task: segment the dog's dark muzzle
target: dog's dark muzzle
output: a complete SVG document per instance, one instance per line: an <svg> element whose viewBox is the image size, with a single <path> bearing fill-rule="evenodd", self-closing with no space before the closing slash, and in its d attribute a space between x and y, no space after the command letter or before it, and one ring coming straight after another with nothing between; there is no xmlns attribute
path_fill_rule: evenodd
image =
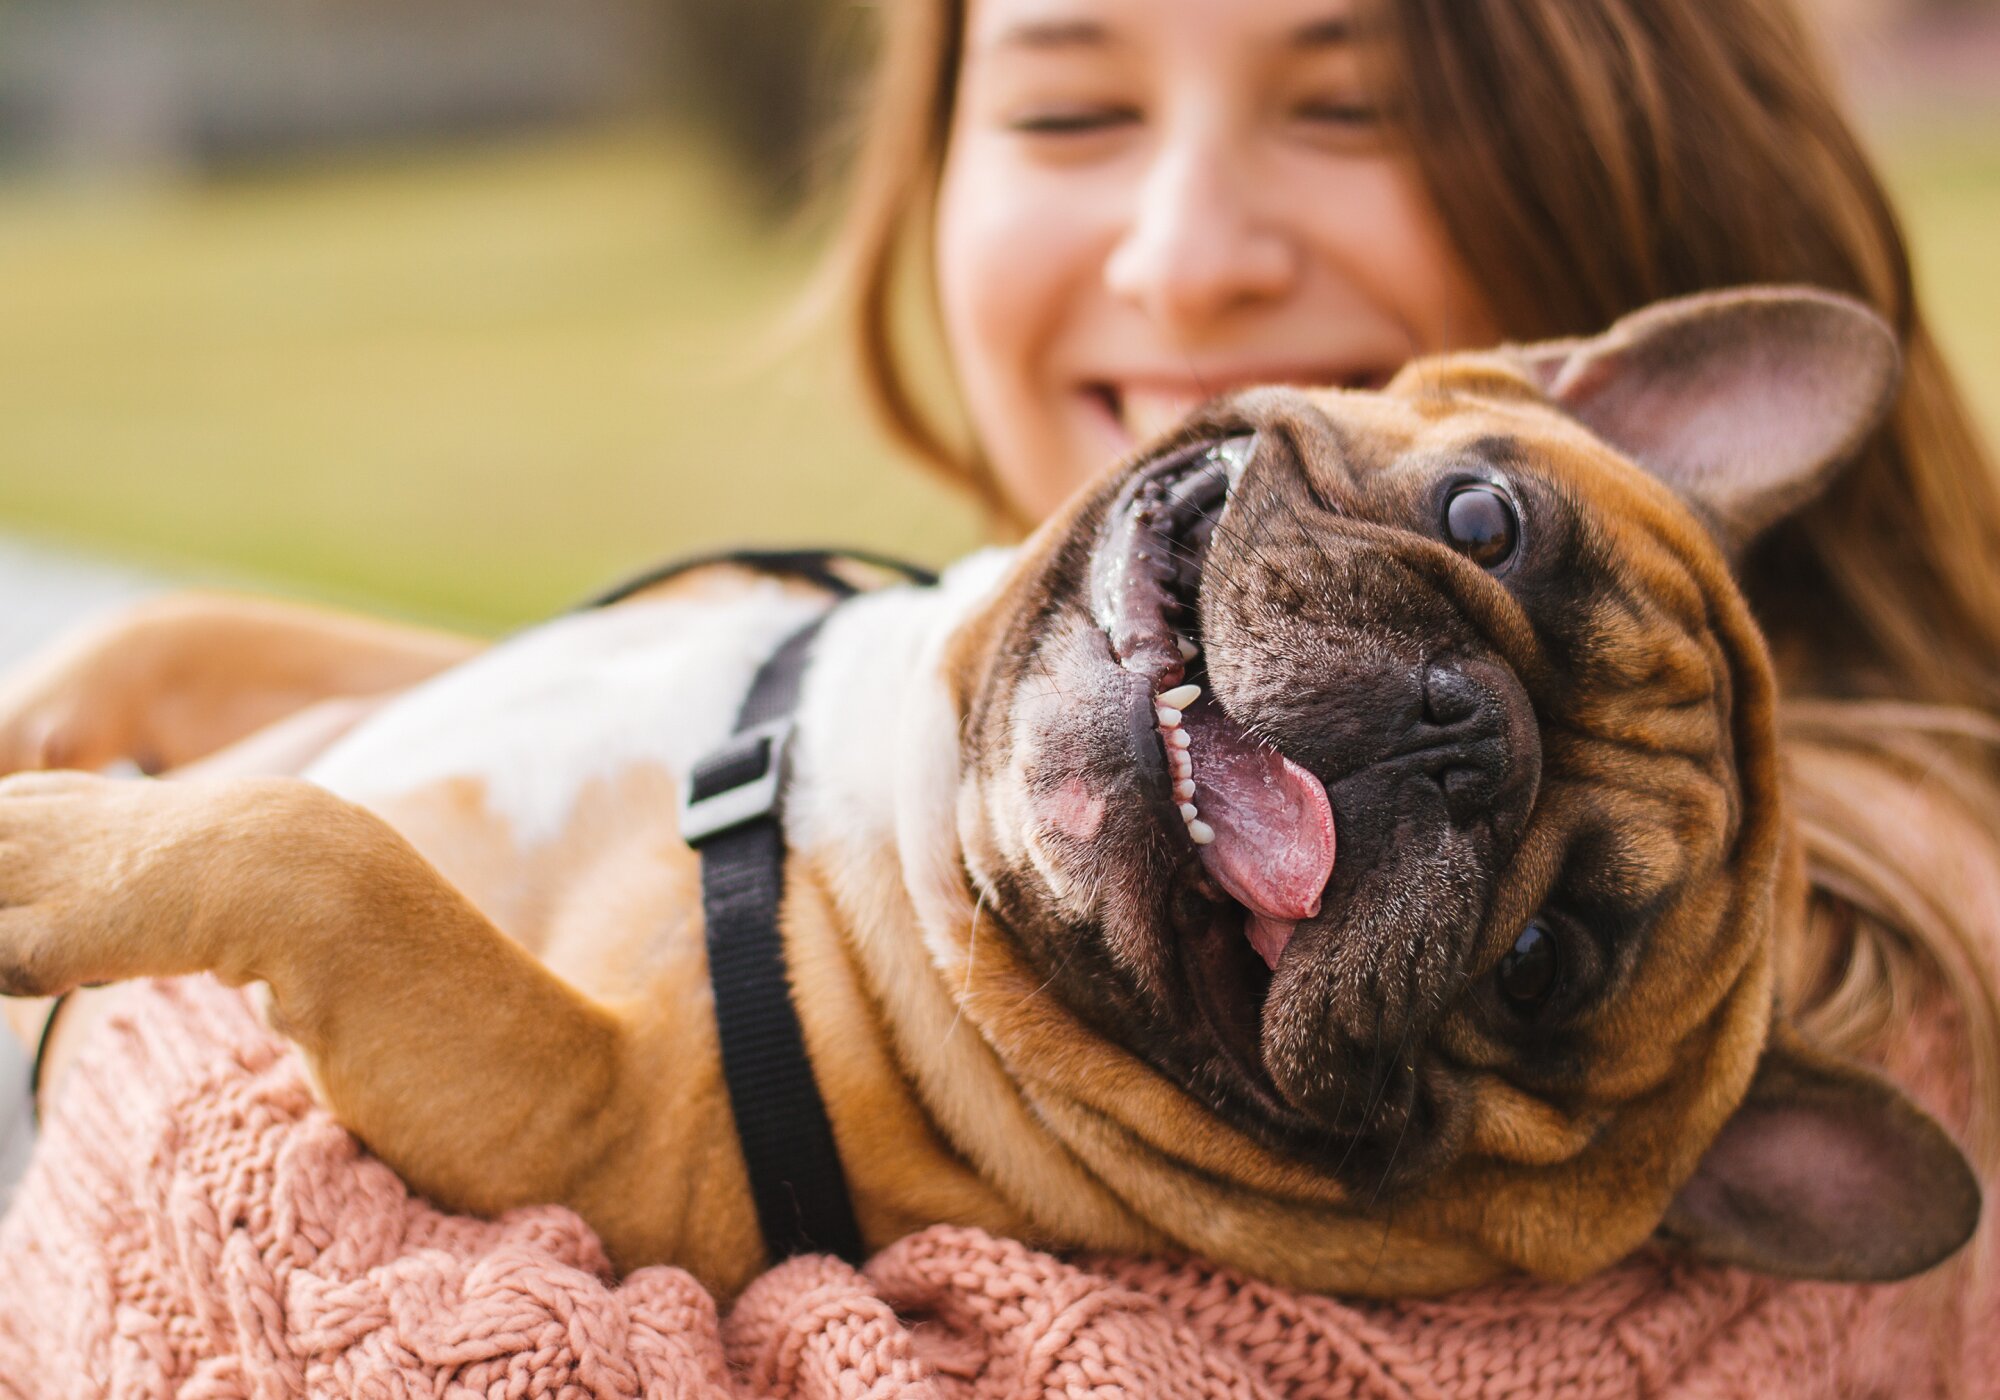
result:
<svg viewBox="0 0 2000 1400"><path fill-rule="evenodd" d="M1395 775L1427 781L1436 788L1446 819L1459 828L1484 826L1504 851L1511 853L1532 806L1540 775L1540 737L1527 696L1509 668L1490 660L1438 659L1408 677L1390 681L1416 693L1414 699L1386 710L1364 712L1382 717L1384 732L1364 746L1379 747L1388 756L1378 761Z"/></svg>

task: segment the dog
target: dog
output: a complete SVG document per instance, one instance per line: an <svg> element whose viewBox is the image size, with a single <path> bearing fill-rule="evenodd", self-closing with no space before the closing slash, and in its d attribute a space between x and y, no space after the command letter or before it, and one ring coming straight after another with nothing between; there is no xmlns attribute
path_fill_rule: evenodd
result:
<svg viewBox="0 0 2000 1400"><path fill-rule="evenodd" d="M1755 289L1662 302L1592 338L1418 360L1379 392L1266 388L1222 398L1087 490L1018 549L974 555L931 587L884 587L827 619L804 683L787 808L783 935L794 1003L866 1244L952 1221L1058 1248L1200 1254L1290 1287L1381 1295L1442 1292L1512 1273L1575 1280L1647 1244L1795 1278L1902 1278L1952 1255L1976 1226L1979 1183L1946 1132L1882 1079L1809 1046L1787 1021L1776 970L1803 929L1805 878L1779 783L1772 669L1730 566L1758 533L1809 501L1887 412L1899 370L1893 334L1860 304L1813 290ZM478 1214L552 1200L580 1211L621 1269L667 1260L729 1295L767 1264L717 1051L696 858L677 826L689 768L724 737L754 669L829 602L821 590L716 566L530 631L400 694L292 777L154 782L41 772L0 782L0 989L31 996L113 979L205 973L258 985L332 1111L415 1189Z"/></svg>

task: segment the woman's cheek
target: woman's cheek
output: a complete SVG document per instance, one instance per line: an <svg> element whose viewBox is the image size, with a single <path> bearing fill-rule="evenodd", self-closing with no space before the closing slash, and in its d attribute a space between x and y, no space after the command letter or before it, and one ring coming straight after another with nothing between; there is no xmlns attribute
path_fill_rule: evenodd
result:
<svg viewBox="0 0 2000 1400"><path fill-rule="evenodd" d="M1493 343L1500 334L1486 299L1463 264L1413 165L1386 157L1375 161L1346 163L1338 180L1326 178L1324 170L1303 169L1290 187L1306 192L1301 198L1316 201L1309 217L1318 231L1313 241L1318 253L1400 325L1410 338L1409 353L1422 354Z"/></svg>
<svg viewBox="0 0 2000 1400"><path fill-rule="evenodd" d="M1028 369L1028 361L1061 303L1056 291L1067 274L1065 218L1050 197L1049 177L1017 168L1001 154L986 150L997 142L973 140L950 167L940 193L937 262L942 304L958 354L1009 363L1017 374Z"/></svg>
<svg viewBox="0 0 2000 1400"><path fill-rule="evenodd" d="M1036 517L1088 472L1086 464L1070 462L1074 434L1063 421L1072 406L1053 356L1096 282L1088 222L1080 218L1075 173L1024 169L974 137L955 149L940 189L935 263L947 344L967 411L989 461L1015 505Z"/></svg>

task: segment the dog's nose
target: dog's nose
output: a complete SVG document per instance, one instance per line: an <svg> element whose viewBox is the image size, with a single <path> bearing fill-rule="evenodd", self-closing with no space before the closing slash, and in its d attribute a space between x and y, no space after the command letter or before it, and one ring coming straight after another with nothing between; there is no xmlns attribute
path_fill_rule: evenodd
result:
<svg viewBox="0 0 2000 1400"><path fill-rule="evenodd" d="M1477 719L1483 710L1491 704L1491 699L1465 671L1452 664L1434 662L1427 668L1424 679L1424 719L1427 724L1441 729L1460 725Z"/></svg>
<svg viewBox="0 0 2000 1400"><path fill-rule="evenodd" d="M1539 741L1525 694L1507 667L1476 659L1444 659L1431 662L1424 671L1422 709L1409 745L1441 792L1448 816L1459 827L1482 821L1510 825L1517 809L1526 814L1520 795L1525 786L1530 803L1539 772Z"/></svg>

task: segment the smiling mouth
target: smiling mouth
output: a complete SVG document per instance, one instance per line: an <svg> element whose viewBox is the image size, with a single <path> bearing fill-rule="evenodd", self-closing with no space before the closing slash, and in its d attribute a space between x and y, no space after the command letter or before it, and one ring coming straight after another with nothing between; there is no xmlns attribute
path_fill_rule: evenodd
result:
<svg viewBox="0 0 2000 1400"><path fill-rule="evenodd" d="M1281 372L1246 378L1240 375L1216 378L1213 382L1197 382L1185 387L1156 387L1135 382L1093 381L1083 385L1083 393L1134 443L1150 441L1178 424L1200 405L1224 393L1257 385L1282 384L1313 388L1379 390L1393 377L1392 369L1366 368L1346 371L1324 370Z"/></svg>
<svg viewBox="0 0 2000 1400"><path fill-rule="evenodd" d="M1272 978L1299 922L1316 916L1335 861L1334 818L1323 786L1313 774L1248 734L1209 691L1199 596L1213 541L1226 524L1230 492L1254 453L1254 437L1241 436L1184 447L1136 473L1112 506L1092 567L1093 608L1118 663L1142 690L1150 724L1140 742L1159 746L1172 810L1170 837L1184 842L1200 907L1184 937L1191 992L1226 1048L1248 1073L1259 1069L1262 1010Z"/></svg>

